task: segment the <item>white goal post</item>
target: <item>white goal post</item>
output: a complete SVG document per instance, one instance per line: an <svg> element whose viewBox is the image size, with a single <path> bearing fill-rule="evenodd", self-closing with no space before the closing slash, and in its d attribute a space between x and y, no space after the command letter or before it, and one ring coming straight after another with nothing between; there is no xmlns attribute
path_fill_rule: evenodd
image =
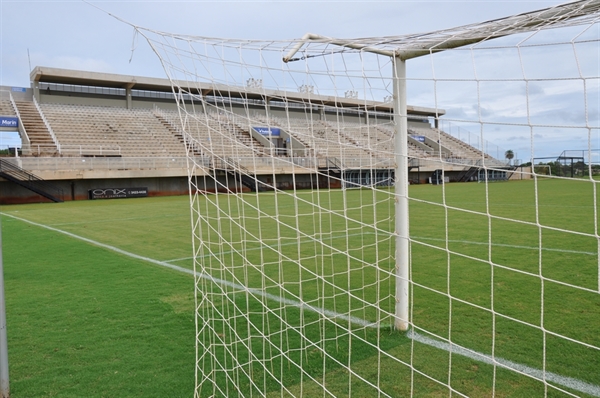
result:
<svg viewBox="0 0 600 398"><path fill-rule="evenodd" d="M196 396L462 396L600 396L600 332L600 276L597 177L594 166L600 141L600 0L585 0L492 21L424 34L347 40L308 34L301 39L288 41L211 38L165 33L135 26L160 59L171 82L177 109L161 108L156 115L184 137L188 153L191 219L196 295ZM508 181L517 167L490 150L491 142L505 147L525 162L571 149L585 150L585 160L575 175L538 178L534 166L517 181Z"/></svg>

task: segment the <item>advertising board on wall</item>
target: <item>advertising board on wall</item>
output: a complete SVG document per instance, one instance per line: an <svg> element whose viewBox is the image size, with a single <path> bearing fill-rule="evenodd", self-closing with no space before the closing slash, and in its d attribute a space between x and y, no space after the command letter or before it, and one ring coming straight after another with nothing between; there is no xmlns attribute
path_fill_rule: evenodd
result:
<svg viewBox="0 0 600 398"><path fill-rule="evenodd" d="M104 199L125 198L148 197L148 191L147 187L139 187L137 188L98 188L89 190L89 199Z"/></svg>
<svg viewBox="0 0 600 398"><path fill-rule="evenodd" d="M17 117L9 116L0 116L0 127L5 128L18 128L18 119Z"/></svg>
<svg viewBox="0 0 600 398"><path fill-rule="evenodd" d="M253 127L255 131L256 131L260 134L266 136L279 137L280 135L281 130L280 128L272 127Z"/></svg>

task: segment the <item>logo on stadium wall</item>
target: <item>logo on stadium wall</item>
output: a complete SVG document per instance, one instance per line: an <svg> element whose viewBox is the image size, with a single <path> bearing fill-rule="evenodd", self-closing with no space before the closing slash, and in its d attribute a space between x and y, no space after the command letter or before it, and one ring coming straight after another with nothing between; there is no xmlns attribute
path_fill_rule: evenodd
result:
<svg viewBox="0 0 600 398"><path fill-rule="evenodd" d="M100 188L89 190L89 199L106 199L123 198L148 197L148 190L146 186L142 188Z"/></svg>
<svg viewBox="0 0 600 398"><path fill-rule="evenodd" d="M277 137L280 136L280 132L281 130L280 128L270 127L253 127L255 131L256 131L262 135L269 136L273 136Z"/></svg>
<svg viewBox="0 0 600 398"><path fill-rule="evenodd" d="M0 127L17 128L18 126L18 118L14 117L0 116Z"/></svg>

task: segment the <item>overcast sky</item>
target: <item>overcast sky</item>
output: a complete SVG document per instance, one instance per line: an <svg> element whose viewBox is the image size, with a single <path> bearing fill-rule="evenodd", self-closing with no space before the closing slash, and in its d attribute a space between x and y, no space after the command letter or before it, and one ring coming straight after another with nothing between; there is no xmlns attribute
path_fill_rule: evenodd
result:
<svg viewBox="0 0 600 398"><path fill-rule="evenodd" d="M162 31L213 37L271 39L296 39L308 32L329 36L346 38L396 35L425 32L489 20L560 4L560 1L506 1L240 1L93 1L92 3L134 24ZM129 62L133 36L132 29L82 1L22 0L1 0L1 85L29 87L29 66L45 66L158 77L165 76L158 62L143 43L137 49L132 62Z"/></svg>
<svg viewBox="0 0 600 398"><path fill-rule="evenodd" d="M279 1L128 1L116 0L112 1L92 1L93 4L136 25L168 32L214 37L272 39L278 40L298 38L308 32L334 37L346 38L399 35L437 30L490 20L560 4L565 1L548 0L530 1L517 0L503 1ZM159 61L145 42L138 39L133 57L130 63L133 35L133 29L82 1L54 1L0 0L1 27L0 31L1 61L0 85L29 87L29 67L43 66L141 76L166 77ZM511 142L498 143L505 149ZM526 151L526 144L520 150Z"/></svg>

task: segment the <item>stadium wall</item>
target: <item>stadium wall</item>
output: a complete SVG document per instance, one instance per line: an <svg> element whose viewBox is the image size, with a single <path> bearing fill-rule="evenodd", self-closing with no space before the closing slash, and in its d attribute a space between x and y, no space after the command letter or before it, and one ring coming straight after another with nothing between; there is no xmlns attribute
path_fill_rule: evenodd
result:
<svg viewBox="0 0 600 398"><path fill-rule="evenodd" d="M77 200L85 200L89 199L89 191L95 189L118 188L148 187L148 196L164 196L183 195L189 193L188 186L187 177L169 178L165 178L155 177L153 178L98 179L60 180L49 181L57 188L61 190L63 194L62 199L66 201ZM30 203L49 202L49 200L25 188L10 181L0 179L0 205Z"/></svg>
<svg viewBox="0 0 600 398"><path fill-rule="evenodd" d="M76 93L68 94L49 91L43 94L40 94L40 103L53 104L79 105L84 106L94 106L117 107L126 108L126 101L125 97L113 96L104 96L101 98L89 95L77 95Z"/></svg>
<svg viewBox="0 0 600 398"><path fill-rule="evenodd" d="M0 100L8 100L12 96L15 100L19 101L23 100L24 101L33 101L33 90L29 88L16 87L6 86L0 86Z"/></svg>
<svg viewBox="0 0 600 398"><path fill-rule="evenodd" d="M188 176L168 177L156 177L108 178L100 178L46 179L62 192L63 201L82 200L89 200L89 190L113 188L125 188L144 187L148 189L148 196L172 196L189 194L188 181ZM334 178L320 177L315 174L292 174L272 175L260 175L256 177L266 186L275 186L280 189L312 189L318 186L324 188L341 188L339 180ZM199 191L208 193L221 192L251 192L250 188L242 185L233 177L222 172L217 172L216 179L209 175L199 175L195 181ZM0 205L48 202L51 201L13 182L0 178Z"/></svg>

